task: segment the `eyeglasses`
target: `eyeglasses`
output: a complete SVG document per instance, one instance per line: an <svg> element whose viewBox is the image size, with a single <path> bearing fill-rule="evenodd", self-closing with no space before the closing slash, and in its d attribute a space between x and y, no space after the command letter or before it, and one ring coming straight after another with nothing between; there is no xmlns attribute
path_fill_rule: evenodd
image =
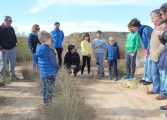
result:
<svg viewBox="0 0 167 120"><path fill-rule="evenodd" d="M36 30L40 30L39 26L38 28L37 26Z"/></svg>

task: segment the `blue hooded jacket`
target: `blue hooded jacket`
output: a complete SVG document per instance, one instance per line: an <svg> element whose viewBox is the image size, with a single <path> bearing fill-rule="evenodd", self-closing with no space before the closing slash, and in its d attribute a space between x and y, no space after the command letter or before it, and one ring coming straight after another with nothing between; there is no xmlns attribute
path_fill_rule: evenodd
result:
<svg viewBox="0 0 167 120"><path fill-rule="evenodd" d="M141 41L143 49L149 50L150 48L150 44L151 36L153 29L150 27L145 25L141 25L139 28L138 32L141 38Z"/></svg>
<svg viewBox="0 0 167 120"><path fill-rule="evenodd" d="M54 45L55 48L62 48L62 44L64 39L64 32L58 29L56 29L52 31L51 34Z"/></svg>
<svg viewBox="0 0 167 120"><path fill-rule="evenodd" d="M40 76L43 78L53 75L57 75L55 74L57 73L59 69L59 65L57 64L56 55L53 50L54 49L52 49L47 45L38 44L36 50L36 55L38 59L38 67L40 72Z"/></svg>

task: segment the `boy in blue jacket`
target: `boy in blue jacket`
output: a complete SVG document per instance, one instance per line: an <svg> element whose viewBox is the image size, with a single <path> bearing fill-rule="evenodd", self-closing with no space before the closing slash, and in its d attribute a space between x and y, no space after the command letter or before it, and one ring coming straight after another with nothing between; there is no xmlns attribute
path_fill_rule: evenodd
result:
<svg viewBox="0 0 167 120"><path fill-rule="evenodd" d="M51 35L45 31L40 31L42 32L39 32L38 36L40 43L38 43L36 50L36 55L38 59L38 66L40 74L40 76L43 82L43 94L44 104L47 105L52 100L53 92L53 88L55 80L55 77L59 69L59 65L57 64L56 57L56 53L55 55L52 45L51 47L52 42L51 39Z"/></svg>
<svg viewBox="0 0 167 120"><path fill-rule="evenodd" d="M106 61L108 61L109 69L109 80L116 80L114 81L118 80L117 76L118 78L117 67L117 59L120 59L119 48L115 40L115 38L111 37L109 37L109 45L108 43L107 48ZM112 78L112 69L114 69L114 78Z"/></svg>

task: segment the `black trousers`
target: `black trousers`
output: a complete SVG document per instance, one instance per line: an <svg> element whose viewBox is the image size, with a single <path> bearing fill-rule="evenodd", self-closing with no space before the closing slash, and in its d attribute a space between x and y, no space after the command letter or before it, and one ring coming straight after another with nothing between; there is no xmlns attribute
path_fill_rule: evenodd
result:
<svg viewBox="0 0 167 120"><path fill-rule="evenodd" d="M90 73L90 65L91 57L86 56L82 56L82 64L81 73L82 75L86 64L87 62L88 73Z"/></svg>
<svg viewBox="0 0 167 120"><path fill-rule="evenodd" d="M63 48L55 48L57 52L58 56L58 62L61 67L62 64L62 54Z"/></svg>

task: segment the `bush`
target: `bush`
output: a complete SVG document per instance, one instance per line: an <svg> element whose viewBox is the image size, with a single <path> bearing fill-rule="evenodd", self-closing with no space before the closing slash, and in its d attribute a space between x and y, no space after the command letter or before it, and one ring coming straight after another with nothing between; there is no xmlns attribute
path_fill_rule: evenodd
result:
<svg viewBox="0 0 167 120"><path fill-rule="evenodd" d="M40 109L39 118L41 120L41 119L52 120L94 120L95 118L95 116L94 109L86 105L84 100L85 100L84 98L79 95L75 82L75 80L69 76L65 70L63 69L61 69L58 75L56 80L56 84L54 90L54 97L51 104L47 107Z"/></svg>

